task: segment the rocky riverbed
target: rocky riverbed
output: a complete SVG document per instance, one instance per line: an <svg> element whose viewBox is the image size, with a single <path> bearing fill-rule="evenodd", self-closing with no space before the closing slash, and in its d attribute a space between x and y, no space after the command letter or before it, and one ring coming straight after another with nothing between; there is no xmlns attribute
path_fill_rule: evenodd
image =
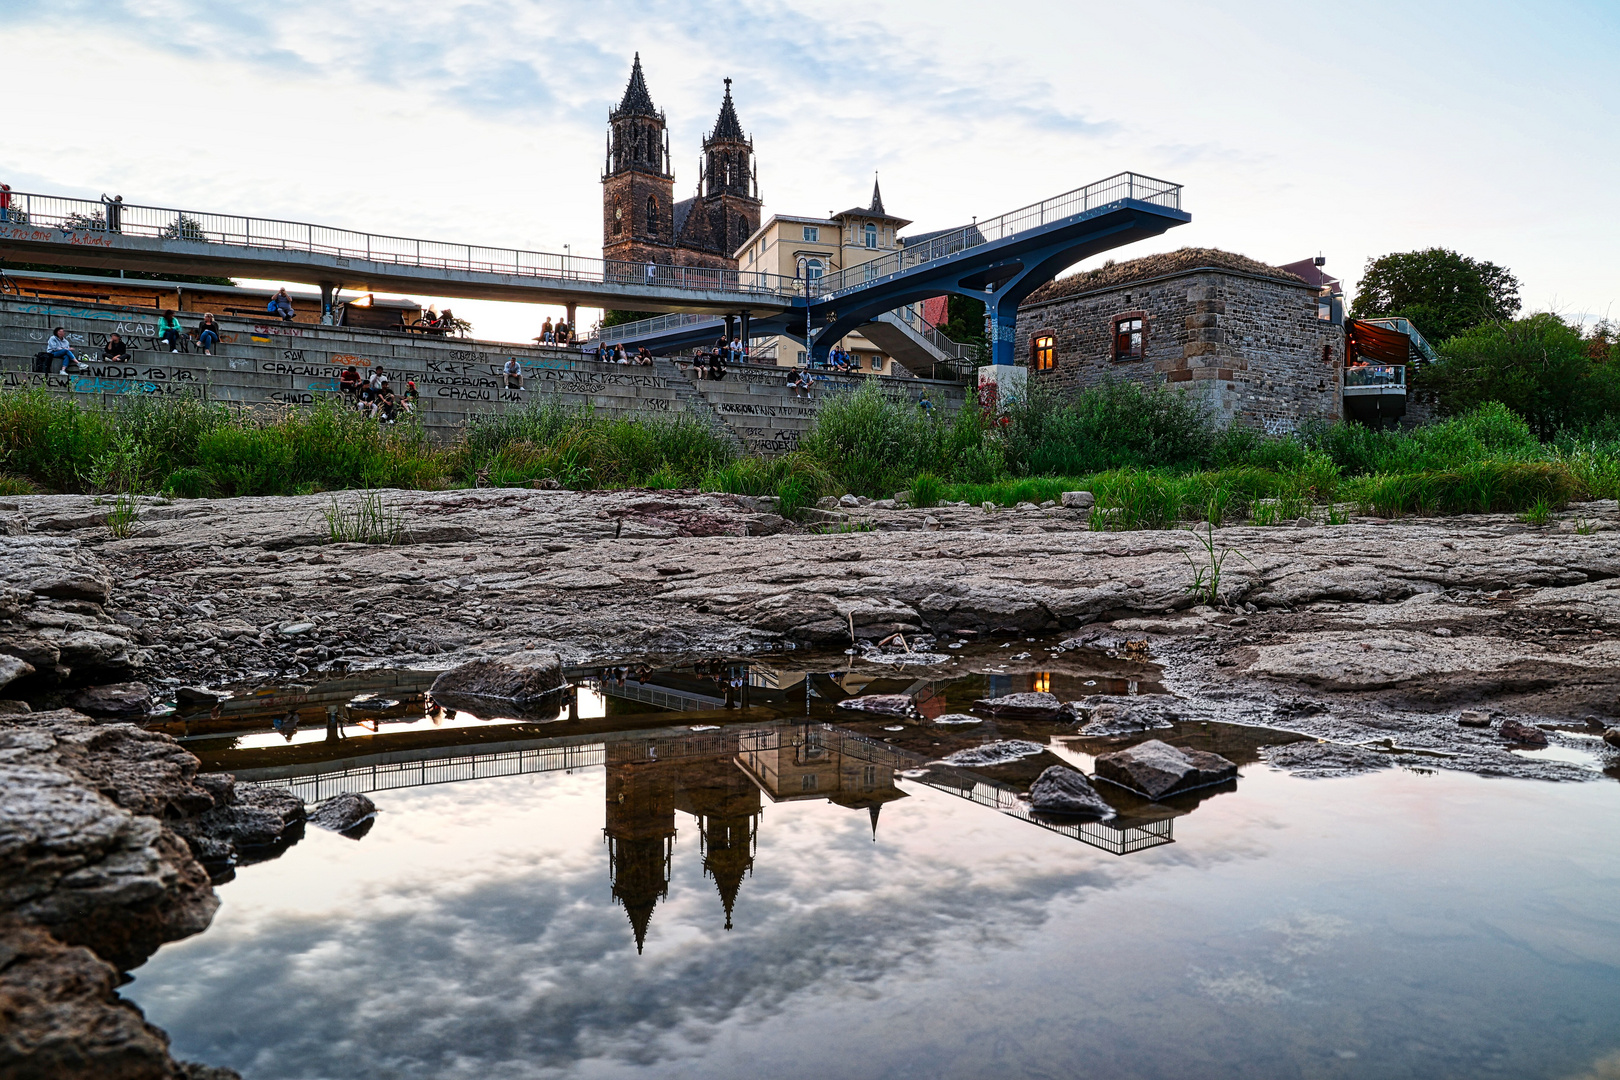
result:
<svg viewBox="0 0 1620 1080"><path fill-rule="evenodd" d="M115 537L106 501L62 495L0 500L0 986L0 1075L196 1077L168 1059L163 1037L115 994L118 977L164 942L205 928L216 904L203 864L296 839L304 808L238 796L226 778L196 777L196 760L168 739L128 724L182 687L237 685L377 667L441 667L533 649L554 651L571 664L761 651L793 646L870 649L895 635L945 656L951 643L1006 644L1000 666L1035 671L1097 652L1158 664L1168 695L1076 703L1071 714L1095 733L1150 729L1169 720L1219 720L1282 728L1318 737L1272 750L1272 763L1314 776L1407 764L1566 781L1620 774L1620 509L1613 502L1584 504L1539 528L1502 516L1145 532L1091 532L1086 512L1055 507L898 509L878 503L816 512L811 525L788 523L758 500L690 492L469 491L380 493L367 525L394 543L334 542L330 517L364 518L358 496L141 502L137 520Z"/></svg>

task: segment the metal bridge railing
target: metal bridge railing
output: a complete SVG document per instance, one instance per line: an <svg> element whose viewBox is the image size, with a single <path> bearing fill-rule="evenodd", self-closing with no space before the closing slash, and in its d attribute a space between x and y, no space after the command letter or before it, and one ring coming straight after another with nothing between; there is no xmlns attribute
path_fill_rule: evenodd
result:
<svg viewBox="0 0 1620 1080"><path fill-rule="evenodd" d="M590 339L608 343L642 337L652 334L718 320L716 316L708 314L676 313L602 328Z"/></svg>
<svg viewBox="0 0 1620 1080"><path fill-rule="evenodd" d="M30 230L60 230L190 241L232 247L318 254L398 266L499 274L570 281L734 293L775 298L802 294L802 283L780 275L711 268L673 266L370 234L314 224L128 204L113 207L96 200L13 192L9 222L0 223L0 238L26 239Z"/></svg>
<svg viewBox="0 0 1620 1080"><path fill-rule="evenodd" d="M867 263L833 272L809 283L816 297L831 297L889 275L947 257L972 248L1008 238L1022 232L1130 199L1179 210L1182 185L1129 172L1123 172L1036 204L905 247Z"/></svg>

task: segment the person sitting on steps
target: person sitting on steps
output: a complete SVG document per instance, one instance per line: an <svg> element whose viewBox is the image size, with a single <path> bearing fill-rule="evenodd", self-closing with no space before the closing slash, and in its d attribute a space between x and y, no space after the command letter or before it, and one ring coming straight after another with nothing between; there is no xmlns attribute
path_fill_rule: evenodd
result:
<svg viewBox="0 0 1620 1080"><path fill-rule="evenodd" d="M211 356L219 341L219 327L212 313L205 313L198 330L198 343L204 354Z"/></svg>
<svg viewBox="0 0 1620 1080"><path fill-rule="evenodd" d="M509 357L508 361L503 366L503 372L507 389L522 391L523 387L523 379L521 363L514 357Z"/></svg>
<svg viewBox="0 0 1620 1080"><path fill-rule="evenodd" d="M414 380L407 380L406 388L402 396L401 403L407 413L415 414L419 404L419 393Z"/></svg>
<svg viewBox="0 0 1620 1080"><path fill-rule="evenodd" d="M169 345L171 353L179 353L181 340L183 336L181 326L172 309L165 309L158 323L158 338Z"/></svg>
<svg viewBox="0 0 1620 1080"><path fill-rule="evenodd" d="M340 374L338 382L340 391L348 398L352 405L360 389L361 379L356 367L351 365Z"/></svg>
<svg viewBox="0 0 1620 1080"><path fill-rule="evenodd" d="M293 321L295 314L290 296L285 287L281 287L269 303L266 311L278 315L284 321Z"/></svg>
<svg viewBox="0 0 1620 1080"><path fill-rule="evenodd" d="M58 366L58 374L67 374L79 371L77 359L67 338L65 328L57 327L47 341L46 350L54 364Z"/></svg>
<svg viewBox="0 0 1620 1080"><path fill-rule="evenodd" d="M128 362L129 354L127 346L118 334L110 334L107 344L103 348L101 358L102 362Z"/></svg>

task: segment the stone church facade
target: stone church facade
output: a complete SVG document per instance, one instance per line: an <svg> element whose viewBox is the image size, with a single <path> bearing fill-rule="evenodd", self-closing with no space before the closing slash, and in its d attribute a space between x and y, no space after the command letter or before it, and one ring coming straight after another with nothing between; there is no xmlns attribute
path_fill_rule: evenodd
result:
<svg viewBox="0 0 1620 1080"><path fill-rule="evenodd" d="M1192 248L1120 263L1054 281L1036 292L1019 308L1017 331L1032 381L1056 389L1094 386L1111 379L1180 387L1205 404L1220 424L1240 423L1278 433L1291 431L1307 420L1341 418L1345 328L1332 318L1321 289L1289 271L1219 250Z"/></svg>
<svg viewBox="0 0 1620 1080"><path fill-rule="evenodd" d="M618 107L610 112L606 159L603 176L603 254L607 260L736 270L735 252L760 226L762 201L759 197L752 141L742 130L731 95L729 78L715 127L703 141L696 195L678 202L674 198L674 176L665 116L652 102L637 53L627 88Z"/></svg>

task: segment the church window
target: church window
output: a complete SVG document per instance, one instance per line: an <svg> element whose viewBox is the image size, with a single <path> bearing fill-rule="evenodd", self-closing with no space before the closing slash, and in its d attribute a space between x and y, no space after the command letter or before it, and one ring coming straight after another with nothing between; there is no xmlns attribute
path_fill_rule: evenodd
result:
<svg viewBox="0 0 1620 1080"><path fill-rule="evenodd" d="M752 230L746 217L739 216L737 220L737 235L739 238L750 234Z"/></svg>
<svg viewBox="0 0 1620 1080"><path fill-rule="evenodd" d="M869 223L865 227L865 247L869 249L876 249L878 246L878 228L875 224Z"/></svg>
<svg viewBox="0 0 1620 1080"><path fill-rule="evenodd" d="M621 235L623 230L623 209L622 204L616 199L613 210L613 218L612 231L614 235Z"/></svg>
<svg viewBox="0 0 1620 1080"><path fill-rule="evenodd" d="M1041 371L1051 370L1054 366L1055 358L1055 338L1050 335L1041 335L1031 338L1031 366L1034 370Z"/></svg>
<svg viewBox="0 0 1620 1080"><path fill-rule="evenodd" d="M646 213L648 234L651 236L656 236L658 231L658 205L655 197L648 196L647 205L647 209Z"/></svg>
<svg viewBox="0 0 1620 1080"><path fill-rule="evenodd" d="M1139 316L1118 317L1114 323L1114 361L1123 361L1142 358L1145 354L1145 320Z"/></svg>
<svg viewBox="0 0 1620 1080"><path fill-rule="evenodd" d="M819 242L819 228L812 226L803 226L803 240L807 242Z"/></svg>

